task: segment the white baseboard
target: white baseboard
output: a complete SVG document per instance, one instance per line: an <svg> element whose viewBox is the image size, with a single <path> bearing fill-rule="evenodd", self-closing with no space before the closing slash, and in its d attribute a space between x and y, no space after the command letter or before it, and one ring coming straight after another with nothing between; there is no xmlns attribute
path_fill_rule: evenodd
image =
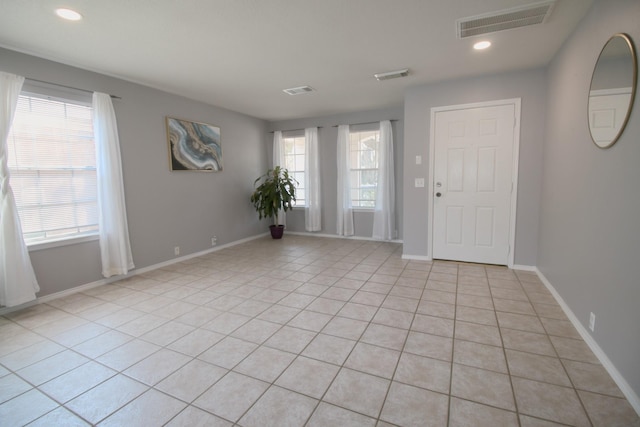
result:
<svg viewBox="0 0 640 427"><path fill-rule="evenodd" d="M549 281L540 270L536 266L535 271L542 282L546 286L563 310L580 335L596 356L618 386L636 412L640 415L640 398L620 373L599 345L575 315L560 295Z"/></svg>
<svg viewBox="0 0 640 427"><path fill-rule="evenodd" d="M350 240L358 240L371 241L385 243L387 242L392 243L398 243L402 244L403 240L396 239L387 241L382 240L374 239L370 237L358 236L344 236L331 234L312 232L305 232L285 231L286 234L305 236L317 237L328 238L345 239Z"/></svg>
<svg viewBox="0 0 640 427"><path fill-rule="evenodd" d="M145 273L150 271L211 253L230 247L251 241L268 235L268 232L246 238L198 252L145 267L133 270L125 275L113 276L109 278L102 279L58 292L39 297L32 301L16 306L0 308L0 316L38 304L44 303L90 289L100 286Z"/></svg>
<svg viewBox="0 0 640 427"><path fill-rule="evenodd" d="M537 267L533 266L523 265L516 264L509 268L511 268L515 270L528 271L533 272L537 272Z"/></svg>
<svg viewBox="0 0 640 427"><path fill-rule="evenodd" d="M401 258L407 260L426 261L432 261L432 259L430 257L426 256L412 255L406 254L402 254Z"/></svg>

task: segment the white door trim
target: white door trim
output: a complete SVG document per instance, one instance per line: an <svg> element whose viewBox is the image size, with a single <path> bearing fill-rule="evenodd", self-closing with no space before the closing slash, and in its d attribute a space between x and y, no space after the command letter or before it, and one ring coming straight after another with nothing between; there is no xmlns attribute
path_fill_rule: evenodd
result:
<svg viewBox="0 0 640 427"><path fill-rule="evenodd" d="M515 238L517 199L520 132L521 98L508 99L465 104L436 107L431 107L429 149L429 167L428 192L428 220L427 229L428 233L427 252L427 257L429 260L433 259L433 209L435 154L435 115L439 112L506 105L513 105L515 117L514 124L514 137L512 171L512 193L510 210L509 245L508 267L513 268L515 261Z"/></svg>

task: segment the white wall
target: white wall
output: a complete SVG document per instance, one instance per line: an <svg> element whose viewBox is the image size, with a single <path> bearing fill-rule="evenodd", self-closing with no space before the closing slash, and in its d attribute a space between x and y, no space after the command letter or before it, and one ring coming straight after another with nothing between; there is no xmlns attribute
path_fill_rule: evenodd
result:
<svg viewBox="0 0 640 427"><path fill-rule="evenodd" d="M118 120L129 227L134 260L137 269L174 259L173 246L180 246L182 256L211 248L211 236L216 235L220 245L264 232L249 201L253 180L267 165L265 145L266 122L234 112L95 73L0 48L0 70L40 80L122 96L121 100L114 101L114 109ZM218 173L170 171L168 145L165 130L165 115L212 124L221 128L224 171ZM30 252L41 290L39 297L102 279L98 241L86 243Z"/></svg>
<svg viewBox="0 0 640 427"><path fill-rule="evenodd" d="M537 259L537 242L542 162L546 91L545 70L537 69L447 82L416 87L407 92L405 98L404 183L404 227L411 232L405 233L403 255L408 256L426 257L428 241L427 229L428 221L428 184L423 188L414 188L415 178L425 178L426 183L432 178L429 163L430 114L433 107L445 106L514 98L521 98L521 125L519 171L515 245L515 264L535 267ZM422 164L417 166L414 158L418 155L422 155Z"/></svg>
<svg viewBox="0 0 640 427"><path fill-rule="evenodd" d="M598 148L591 142L587 118L587 101L592 71L602 47L614 33L627 32L636 44L640 43L640 2L636 0L598 0L588 14L551 63L548 75L547 127L545 142L543 183L538 260L539 269L555 288L586 329L590 311L596 314L594 338L636 393L640 394L640 125L640 97L636 97L634 109L624 134L612 148L604 150Z"/></svg>

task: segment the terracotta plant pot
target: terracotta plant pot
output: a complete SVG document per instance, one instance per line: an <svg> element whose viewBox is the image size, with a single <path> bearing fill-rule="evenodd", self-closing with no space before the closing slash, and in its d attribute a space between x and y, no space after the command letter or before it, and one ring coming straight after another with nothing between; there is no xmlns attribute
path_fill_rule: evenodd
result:
<svg viewBox="0 0 640 427"><path fill-rule="evenodd" d="M271 235L273 239L281 239L283 235L284 229L284 225L269 225L270 229Z"/></svg>

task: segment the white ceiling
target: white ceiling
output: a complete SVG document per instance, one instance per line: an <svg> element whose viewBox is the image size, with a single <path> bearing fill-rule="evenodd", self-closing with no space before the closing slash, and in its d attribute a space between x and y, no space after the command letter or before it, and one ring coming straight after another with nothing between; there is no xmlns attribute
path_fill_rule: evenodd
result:
<svg viewBox="0 0 640 427"><path fill-rule="evenodd" d="M455 20L533 3L538 0L102 0L0 0L0 46L135 82L268 120L275 120L317 116L402 105L406 89L418 85L452 79L543 66L547 64L592 4L594 0L558 0L548 23L462 40L457 39ZM73 8L85 16L81 22L65 22L54 14L54 8L63 6ZM378 82L372 74L410 68L410 77ZM294 96L285 95L282 89L310 84L317 92ZM494 45L482 53L472 49L472 43L480 39L489 39Z"/></svg>

